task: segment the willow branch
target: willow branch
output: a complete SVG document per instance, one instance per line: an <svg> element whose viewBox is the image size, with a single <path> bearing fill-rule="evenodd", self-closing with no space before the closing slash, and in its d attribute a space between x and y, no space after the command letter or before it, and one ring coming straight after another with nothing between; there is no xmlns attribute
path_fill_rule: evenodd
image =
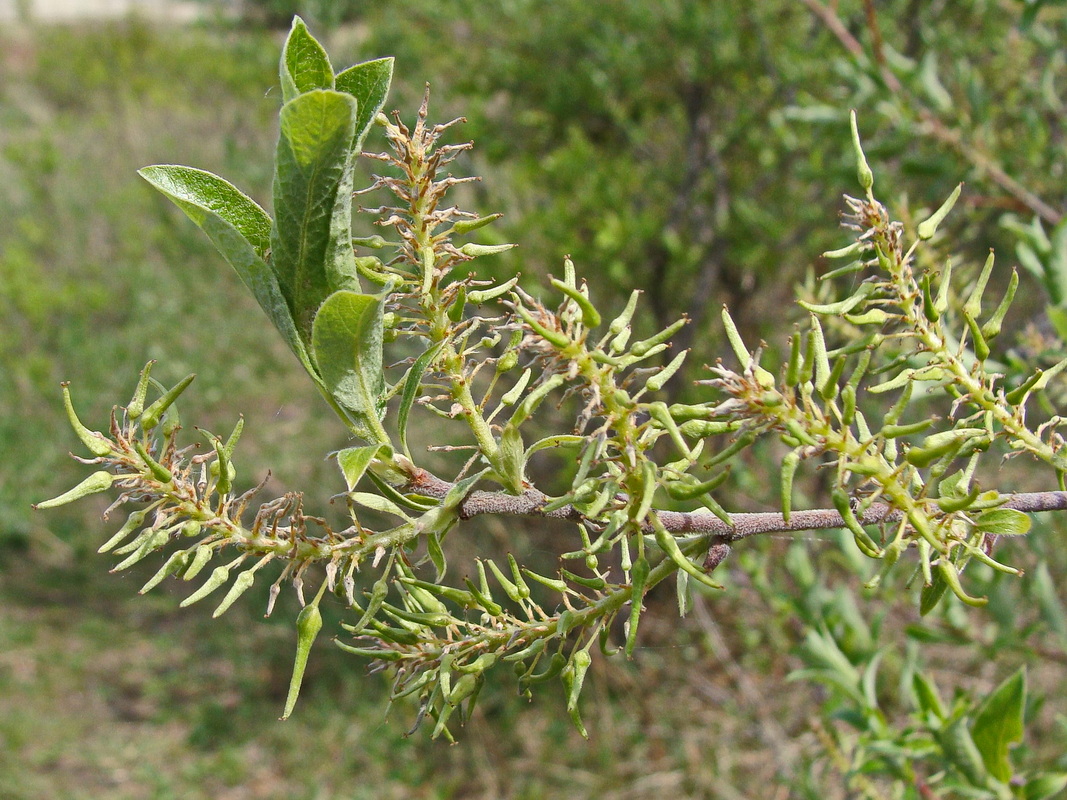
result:
<svg viewBox="0 0 1067 800"><path fill-rule="evenodd" d="M709 511L686 512L657 510L656 515L668 531L675 534L709 534L727 543L766 533L783 533L840 528L846 526L841 515L833 509L793 510L787 522L780 512L746 512L730 514L732 524L728 525ZM569 505L546 512L541 510L552 498L531 487L518 496L502 492L472 491L459 506L459 515L463 520L483 515L498 515L565 520L579 522L586 519L578 509ZM998 507L1030 513L1067 510L1067 492L1052 491L1014 494ZM453 485L423 471L407 488L422 495L442 499ZM885 504L876 503L856 514L862 525L897 522L902 518L902 513Z"/></svg>

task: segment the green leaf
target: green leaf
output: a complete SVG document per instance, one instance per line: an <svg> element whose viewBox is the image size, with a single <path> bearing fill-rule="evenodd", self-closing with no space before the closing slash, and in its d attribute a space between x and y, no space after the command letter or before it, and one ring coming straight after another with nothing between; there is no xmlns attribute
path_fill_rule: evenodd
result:
<svg viewBox="0 0 1067 800"><path fill-rule="evenodd" d="M314 358L325 386L336 402L349 413L357 435L371 443L388 444L388 437L381 425L384 408L385 381L382 358L382 341L384 298L342 290L330 295L322 305L314 319L312 338Z"/></svg>
<svg viewBox="0 0 1067 800"><path fill-rule="evenodd" d="M937 738L947 758L973 786L984 788L988 781L988 773L984 765L982 755L978 749L967 725L967 717L960 717L937 733Z"/></svg>
<svg viewBox="0 0 1067 800"><path fill-rule="evenodd" d="M318 309L331 292L341 289L358 289L359 285L351 243L352 145L357 103L349 96L338 92L316 90L297 97L282 108L273 192L276 222L271 239L274 270L302 340L306 343L310 340L312 323Z"/></svg>
<svg viewBox="0 0 1067 800"><path fill-rule="evenodd" d="M348 490L353 491L375 457L386 447L382 443L368 446L347 448L337 452L336 457L345 479Z"/></svg>
<svg viewBox="0 0 1067 800"><path fill-rule="evenodd" d="M181 166L157 165L139 169L138 174L172 201L196 224L201 228L238 275L279 331L290 348L313 377L318 378L303 342L298 335L289 307L281 291L277 277L265 260L270 247L272 223L270 217L253 201L224 179L205 171Z"/></svg>
<svg viewBox="0 0 1067 800"><path fill-rule="evenodd" d="M1027 781L1024 787L1022 796L1027 800L1044 800L1057 794L1067 787L1067 773L1048 773Z"/></svg>
<svg viewBox="0 0 1067 800"><path fill-rule="evenodd" d="M139 170L138 174L173 201L199 225L207 214L212 213L220 217L238 231L249 243L260 258L264 258L270 245L271 220L268 214L250 198L224 179L209 172L188 167L172 165L154 165Z"/></svg>
<svg viewBox="0 0 1067 800"><path fill-rule="evenodd" d="M1008 783L1013 773L1009 757L1009 745L1021 741L1023 733L1023 717L1026 699L1026 677L1024 666L1003 682L987 697L977 712L971 730L972 737L989 772L1000 781Z"/></svg>
<svg viewBox="0 0 1067 800"><path fill-rule="evenodd" d="M407 441L406 431L408 417L419 389L423 375L444 346L446 339L431 346L418 357L403 379L404 385L398 412L398 422L399 436L403 452L410 460L411 456Z"/></svg>
<svg viewBox="0 0 1067 800"><path fill-rule="evenodd" d="M352 95L358 101L358 110L354 148L357 152L361 150L363 142L375 117L383 107L391 85L394 62L393 58L383 58L357 64L343 71L336 76L336 90Z"/></svg>
<svg viewBox="0 0 1067 800"><path fill-rule="evenodd" d="M932 713L940 720L944 720L946 716L945 708L935 685L932 680L920 672L914 672L912 679L912 687L920 710L926 714Z"/></svg>
<svg viewBox="0 0 1067 800"><path fill-rule="evenodd" d="M1046 284L1048 285L1051 297L1061 299L1055 304L1062 305L1067 295L1067 221L1061 220L1052 231L1050 237L1051 251L1048 258L1046 273Z"/></svg>
<svg viewBox="0 0 1067 800"><path fill-rule="evenodd" d="M302 19L297 16L293 21L291 30L283 48L279 70L282 90L283 102L287 103L299 95L317 89L332 89L334 85L334 74L328 57L323 47L310 33Z"/></svg>
<svg viewBox="0 0 1067 800"><path fill-rule="evenodd" d="M1031 518L1020 510L1000 508L986 511L978 516L975 523L975 529L986 533L1005 536L1025 535L1031 528Z"/></svg>
<svg viewBox="0 0 1067 800"><path fill-rule="evenodd" d="M1046 313L1049 321L1052 325L1057 335L1061 341L1067 342L1067 308L1059 306L1050 305L1046 307Z"/></svg>

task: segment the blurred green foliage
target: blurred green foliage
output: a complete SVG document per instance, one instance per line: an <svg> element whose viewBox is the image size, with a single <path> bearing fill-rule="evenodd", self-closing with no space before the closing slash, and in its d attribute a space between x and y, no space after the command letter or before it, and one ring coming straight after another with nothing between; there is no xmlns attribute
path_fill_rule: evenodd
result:
<svg viewBox="0 0 1067 800"><path fill-rule="evenodd" d="M1019 760L1067 771L1063 670L1067 649L1061 585L1067 559L1052 540L1063 524L1046 519L1026 538L1025 581L988 580L989 608L965 613L956 601L920 622L892 600L903 587L884 586L874 601L859 595L861 565L819 539L769 540L738 551L725 596L698 597L692 616L679 624L667 595L642 624L645 641L633 664L598 664L587 717L596 740L583 746L557 709L543 715L502 694L485 699L460 749L403 737L399 721L380 722L379 686L326 646L313 662L300 715L276 725L292 650L284 629L265 624L205 624L203 610L175 616L173 597L125 599L144 576L108 578L95 557L101 505L42 520L30 517L29 504L74 481L56 384L68 378L87 422L98 428L146 358L160 358L161 378L201 373L187 414L215 430L247 414L243 464L285 487L314 487L321 505L338 487L333 467L307 458L345 443L284 345L260 334L260 312L197 231L138 180L134 170L152 162L192 163L226 175L266 203L278 97L274 75L280 35L232 23L167 31L146 24L0 31L0 452L0 592L6 607L0 626L0 794L6 797L278 797L648 796L751 796L754 785L798 797L892 796L896 783L861 753L871 708L831 680L780 687L792 669L820 667L811 631L862 674L880 652L879 712L904 731L915 707L900 678L931 670L943 696L986 693L1027 664L1029 737ZM337 62L395 54L399 82L389 103L409 116L430 80L439 117L464 113L477 149L456 171L483 176L465 205L506 214L498 235L523 245L497 262L532 278L556 271L568 251L601 293L645 288L659 323L688 312L698 364L718 354L717 306L728 301L747 331L781 347L793 285L823 268L814 256L838 240L832 221L855 175L843 127L849 106L859 108L868 155L898 208L933 208L961 178L970 182L971 207L951 221L954 242L1011 254L1036 213L990 175L990 161L1056 210L1064 207L1065 10L1050 2L1026 18L1024 2L879 3L883 56L902 88L885 84L861 3L840 3L843 27L866 48L857 58L799 1L742 5L693 0L479 4L464 0L312 8L264 1L268 13L330 13ZM755 509L775 491L754 460L734 503ZM1061 347L1040 320L1047 298L1034 280L1028 346ZM488 525L485 535L512 549L546 534ZM937 136L931 120L960 135L957 144ZM826 736L808 724L820 702ZM255 615L265 598L256 595L241 607ZM821 500L813 480L804 499Z"/></svg>

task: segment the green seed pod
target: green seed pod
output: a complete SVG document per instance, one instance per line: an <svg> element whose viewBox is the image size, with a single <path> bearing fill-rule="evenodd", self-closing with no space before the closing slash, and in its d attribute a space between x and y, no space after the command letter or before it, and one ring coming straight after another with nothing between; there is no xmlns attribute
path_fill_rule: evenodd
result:
<svg viewBox="0 0 1067 800"><path fill-rule="evenodd" d="M164 414L191 383L196 378L195 374L189 374L148 407L141 416L140 423L143 430L149 431L158 425Z"/></svg>
<svg viewBox="0 0 1067 800"><path fill-rule="evenodd" d="M483 592L470 579L465 577L464 582L468 590L475 596L477 603L477 607L490 617L495 617L500 616L503 612L502 607L493 600L488 594Z"/></svg>
<svg viewBox="0 0 1067 800"><path fill-rule="evenodd" d="M947 585L962 602L973 607L980 607L985 606L988 602L988 597L974 597L967 594L961 586L959 572L955 564L949 559L945 558L941 558L938 563L938 568L939 572L943 577Z"/></svg>
<svg viewBox="0 0 1067 800"><path fill-rule="evenodd" d="M739 436L728 446L714 455L704 464L708 468L724 462L730 459L737 453L749 446L755 441L756 437L755 432L747 431ZM687 426L693 423L686 423Z"/></svg>
<svg viewBox="0 0 1067 800"><path fill-rule="evenodd" d="M824 335L821 325L816 315L811 314L811 337L813 343L814 380L817 387L825 386L831 373Z"/></svg>
<svg viewBox="0 0 1067 800"><path fill-rule="evenodd" d="M530 598L530 589L523 578L520 568L516 560L512 554L508 552L508 556L509 567L511 571L514 582L522 599Z"/></svg>
<svg viewBox="0 0 1067 800"><path fill-rule="evenodd" d="M457 221L453 226L451 232L455 234L461 235L472 232L486 226L499 219L504 215L500 213L490 215L471 220L467 219Z"/></svg>
<svg viewBox="0 0 1067 800"><path fill-rule="evenodd" d="M874 541L858 521L852 509L849 494L843 489L839 487L833 490L832 495L833 504L840 515L845 525L853 535L856 543L860 550L866 555L873 558L881 558L884 552Z"/></svg>
<svg viewBox="0 0 1067 800"><path fill-rule="evenodd" d="M519 357L517 350L509 350L497 361L495 370L497 374L502 374L511 370L517 366Z"/></svg>
<svg viewBox="0 0 1067 800"><path fill-rule="evenodd" d="M884 420L885 425L892 425L897 423L910 401L914 390L914 382L910 379L903 383L903 391L898 399L885 415ZM885 383L880 386L885 386Z"/></svg>
<svg viewBox="0 0 1067 800"><path fill-rule="evenodd" d="M918 225L917 231L918 235L921 240L929 240L935 235L938 228L953 207L960 195L963 184L957 185L949 197L936 212L923 222Z"/></svg>
<svg viewBox="0 0 1067 800"><path fill-rule="evenodd" d="M169 535L168 531L164 529L148 531L140 546L138 549L110 570L112 573L122 571L137 563L151 553L167 544L169 540Z"/></svg>
<svg viewBox="0 0 1067 800"><path fill-rule="evenodd" d="M561 569L560 573L563 578L586 588L592 589L596 591L602 591L607 585L605 579L599 577L593 578L578 575L566 569Z"/></svg>
<svg viewBox="0 0 1067 800"><path fill-rule="evenodd" d="M631 659L635 648L638 628L647 579L650 569L650 565L646 558L642 558L632 564L630 571L630 579L631 585L629 622L626 633L625 651L627 659Z"/></svg>
<svg viewBox="0 0 1067 800"><path fill-rule="evenodd" d="M849 382L841 391L841 399L842 403L841 420L843 425L847 426L851 424L854 418L856 407L856 388Z"/></svg>
<svg viewBox="0 0 1067 800"><path fill-rule="evenodd" d="M474 608L478 606L478 601L474 594L463 590L414 578L403 577L398 580L408 587L417 587L424 593L428 593L439 596L463 608ZM448 613L447 608L442 603L439 607L435 605L435 610L439 613Z"/></svg>
<svg viewBox="0 0 1067 800"><path fill-rule="evenodd" d="M841 355L836 359L833 367L825 382L819 389L819 394L825 401L829 402L835 399L839 391L839 382L844 370L845 365L847 361L847 356Z"/></svg>
<svg viewBox="0 0 1067 800"><path fill-rule="evenodd" d="M788 525L790 521L793 480L800 461L800 454L794 450L787 454L782 461L780 475L780 496L784 523Z"/></svg>
<svg viewBox="0 0 1067 800"><path fill-rule="evenodd" d="M860 354L857 365L850 376L847 385L854 390L858 390L859 385L866 373L871 361L871 349L864 349Z"/></svg>
<svg viewBox="0 0 1067 800"><path fill-rule="evenodd" d="M454 300L448 308L447 313L447 318L452 322L457 323L462 320L466 303L466 287L461 285Z"/></svg>
<svg viewBox="0 0 1067 800"><path fill-rule="evenodd" d="M167 577L180 571L187 565L192 553L188 550L174 552L157 572L157 573L150 578L138 592L138 594L145 594L153 589Z"/></svg>
<svg viewBox="0 0 1067 800"><path fill-rule="evenodd" d="M206 582L197 590L191 595L183 600L179 605L181 607L186 607L197 602L205 597L227 582L229 578L229 569L223 565L215 568Z"/></svg>
<svg viewBox="0 0 1067 800"><path fill-rule="evenodd" d="M368 237L353 237L351 241L354 246L361 247L365 247L371 249L381 249L389 244L382 236L376 234Z"/></svg>
<svg viewBox="0 0 1067 800"><path fill-rule="evenodd" d="M640 294L640 290L633 290L630 295L623 312L610 323L609 328L609 333L614 336L617 336L627 329L634 314L636 309L636 305Z"/></svg>
<svg viewBox="0 0 1067 800"><path fill-rule="evenodd" d="M725 303L722 308L721 315L728 341L742 367L747 367L751 361L751 354L744 342L730 314Z"/></svg>
<svg viewBox="0 0 1067 800"><path fill-rule="evenodd" d="M492 668L500 657L498 652L488 652L483 653L471 662L466 664L457 664L455 667L456 671L465 674L472 674L479 675Z"/></svg>
<svg viewBox="0 0 1067 800"><path fill-rule="evenodd" d="M684 362L690 350L686 350L681 352L665 367L647 380L645 386L648 391L652 392L656 392L662 389L664 385L680 368Z"/></svg>
<svg viewBox="0 0 1067 800"><path fill-rule="evenodd" d="M383 286L391 282L393 276L382 272L384 266L382 262L379 258L372 256L358 256L354 258L354 263L359 274L378 286Z"/></svg>
<svg viewBox="0 0 1067 800"><path fill-rule="evenodd" d="M352 646L339 641L335 639L333 643L342 650L351 654L380 661L389 662L398 661L403 658L403 654L399 651L382 649L362 648ZM393 699L397 699L396 694Z"/></svg>
<svg viewBox="0 0 1067 800"><path fill-rule="evenodd" d="M1043 370L1037 369L1034 373L1025 380L1021 385L1010 391L1004 397L1010 405L1017 405L1023 402L1026 397L1034 388L1043 376Z"/></svg>
<svg viewBox="0 0 1067 800"><path fill-rule="evenodd" d="M901 425L897 424L888 424L884 426L880 433L886 439L891 439L903 436L908 436L920 433L928 428L934 423L934 419L927 419L913 423Z"/></svg>
<svg viewBox="0 0 1067 800"><path fill-rule="evenodd" d="M832 259L848 258L860 255L867 245L865 242L857 240L844 247L834 250L824 252L821 254L823 258Z"/></svg>
<svg viewBox="0 0 1067 800"><path fill-rule="evenodd" d="M127 417L131 420L135 420L143 413L145 401L149 384L150 371L155 362L153 360L148 362L142 370L139 379L134 395L127 407Z"/></svg>
<svg viewBox="0 0 1067 800"><path fill-rule="evenodd" d="M729 526L733 525L730 515L725 510L710 494L704 494L699 497L699 502L719 519Z"/></svg>
<svg viewBox="0 0 1067 800"><path fill-rule="evenodd" d="M614 353L619 353L625 350L632 332L630 327L625 328L612 338L609 344L609 349Z"/></svg>
<svg viewBox="0 0 1067 800"><path fill-rule="evenodd" d="M529 675L520 681L520 691L523 684L533 684L542 683L555 678L559 676L567 662L566 657L561 653L557 652L552 655L549 665L543 672Z"/></svg>
<svg viewBox="0 0 1067 800"><path fill-rule="evenodd" d="M952 269L952 264L951 259L946 259L945 265L942 270L938 292L934 305L936 311L942 314L948 309L949 301L949 290L951 285Z"/></svg>
<svg viewBox="0 0 1067 800"><path fill-rule="evenodd" d="M93 473L71 489L54 498L32 505L35 510L40 510L53 508L68 504L89 495L105 491L110 488L114 480L114 475L104 470L100 470Z"/></svg>
<svg viewBox="0 0 1067 800"><path fill-rule="evenodd" d="M689 322L684 318L676 321L653 336L641 341L637 342L630 347L630 354L639 358L644 358L649 356L656 352L660 352L666 347L659 347L664 344Z"/></svg>
<svg viewBox="0 0 1067 800"><path fill-rule="evenodd" d="M145 541L153 536L157 532L158 528L146 528L139 533L132 541L120 547L116 548L113 552L117 555L125 555L135 551L143 545Z"/></svg>
<svg viewBox="0 0 1067 800"><path fill-rule="evenodd" d="M976 319L981 315L982 299L990 277L994 263L994 252L990 251L979 276L973 287L969 296L963 308L964 315L968 315L974 319Z"/></svg>
<svg viewBox="0 0 1067 800"><path fill-rule="evenodd" d="M505 252L515 247L515 244L484 245L473 243L467 243L459 248L459 252L471 259L483 256L497 254Z"/></svg>
<svg viewBox="0 0 1067 800"><path fill-rule="evenodd" d="M601 324L601 315L586 295L576 288L553 277L551 284L576 303L582 314L583 325L588 329L595 328Z"/></svg>
<svg viewBox="0 0 1067 800"><path fill-rule="evenodd" d="M476 694L480 689L485 678L480 674L475 674L474 673L461 675L446 698L446 703L451 707L456 708L464 701Z"/></svg>
<svg viewBox="0 0 1067 800"><path fill-rule="evenodd" d="M467 302L474 305L480 305L490 300L496 299L510 291L517 283L519 278L516 276L504 283L488 289L467 292Z"/></svg>
<svg viewBox="0 0 1067 800"><path fill-rule="evenodd" d="M490 559L486 559L490 569L510 600L515 603L521 603L524 598L522 593L517 585L506 577L498 566Z"/></svg>
<svg viewBox="0 0 1067 800"><path fill-rule="evenodd" d="M860 185L870 196L873 189L874 179L873 173L867 162L861 144L855 110L850 110L850 125L852 137L852 142L857 165L857 178Z"/></svg>
<svg viewBox="0 0 1067 800"><path fill-rule="evenodd" d="M190 581L194 579L207 564L214 554L214 548L209 545L204 544L197 547L188 568L183 576L183 580Z"/></svg>
<svg viewBox="0 0 1067 800"><path fill-rule="evenodd" d="M715 589L723 589L724 587L713 580L708 574L691 562L687 556L682 552L675 539L663 526L656 517L652 517L657 545L676 566L707 587Z"/></svg>
<svg viewBox="0 0 1067 800"><path fill-rule="evenodd" d="M544 650L547 643L545 639L536 639L527 646L522 649L504 656L502 660L506 662L516 663L517 666L522 667L521 662L525 661L540 654Z"/></svg>
<svg viewBox="0 0 1067 800"><path fill-rule="evenodd" d="M667 493L674 500L685 501L694 499L721 486L729 475L729 468L710 479L702 482L694 482L685 480L673 481L665 485Z"/></svg>
<svg viewBox="0 0 1067 800"><path fill-rule="evenodd" d="M152 477L156 480L163 484L170 484L173 479L172 473L155 460L147 451L144 446L140 441L134 441L134 448Z"/></svg>
<svg viewBox="0 0 1067 800"><path fill-rule="evenodd" d="M170 437L181 428L180 417L177 405L172 405L164 415L161 421L160 430L164 437Z"/></svg>
<svg viewBox="0 0 1067 800"><path fill-rule="evenodd" d="M989 356L991 351L984 337L976 320L964 310L964 317L972 338L972 348L976 357L980 361L985 361Z"/></svg>
<svg viewBox="0 0 1067 800"><path fill-rule="evenodd" d="M791 387L797 386L800 381L801 368L802 364L801 357L802 336L798 330L794 329L793 335L789 337L790 350L790 354L784 380L786 386Z"/></svg>
<svg viewBox="0 0 1067 800"><path fill-rule="evenodd" d="M526 368L513 388L500 397L500 403L505 406L509 406L514 405L525 390L532 376L532 369ZM516 357L517 362L517 353L515 353Z"/></svg>
<svg viewBox="0 0 1067 800"><path fill-rule="evenodd" d="M281 720L287 719L291 714L298 698L307 662L311 648L322 626L322 618L318 606L318 597L313 604L306 606L301 611L297 618L296 624L297 630L297 646L292 676L283 714Z"/></svg>
<svg viewBox="0 0 1067 800"><path fill-rule="evenodd" d="M563 331L549 329L538 321L534 317L530 311L520 304L516 304L515 309L518 314L535 333L558 349L565 349L570 343L570 339Z"/></svg>
<svg viewBox="0 0 1067 800"><path fill-rule="evenodd" d="M522 566L522 573L541 584L562 594L565 594L569 592L567 585L564 581L550 578L537 574Z"/></svg>
<svg viewBox="0 0 1067 800"><path fill-rule="evenodd" d="M1013 268L1008 287L1004 296L991 318L981 326L982 336L988 341L994 339L1001 331L1003 321L1010 306L1014 299L1019 283L1018 270Z"/></svg>
<svg viewBox="0 0 1067 800"><path fill-rule="evenodd" d="M583 737L588 739L588 734L580 716L578 705L579 698L587 671L591 662L591 656L587 650L579 650L572 654L571 661L563 671L561 677L568 694L567 709L576 728Z"/></svg>
<svg viewBox="0 0 1067 800"><path fill-rule="evenodd" d="M936 306L932 293L930 283L930 273L923 273L921 280L921 288L923 300L923 309L924 315L929 322L937 322L940 317L940 313Z"/></svg>
<svg viewBox="0 0 1067 800"><path fill-rule="evenodd" d="M223 614L241 595L251 587L254 581L254 572L250 569L238 575L230 589L222 601L212 614L212 618L217 618Z"/></svg>
<svg viewBox="0 0 1067 800"><path fill-rule="evenodd" d="M94 456L103 457L111 454L113 448L111 442L101 433L90 430L83 425L74 410L70 394L68 382L62 382L62 388L63 400L69 423L79 439Z"/></svg>
<svg viewBox="0 0 1067 800"><path fill-rule="evenodd" d="M447 606L442 602L429 590L419 585L419 581L412 576L403 576L397 579L399 584L407 592L409 600L420 612L438 615L448 615L449 611Z"/></svg>
<svg viewBox="0 0 1067 800"><path fill-rule="evenodd" d="M132 533L143 525L144 521L148 514L148 510L138 510L131 513L126 521L123 525L112 537L99 547L98 553L107 553L123 541Z"/></svg>

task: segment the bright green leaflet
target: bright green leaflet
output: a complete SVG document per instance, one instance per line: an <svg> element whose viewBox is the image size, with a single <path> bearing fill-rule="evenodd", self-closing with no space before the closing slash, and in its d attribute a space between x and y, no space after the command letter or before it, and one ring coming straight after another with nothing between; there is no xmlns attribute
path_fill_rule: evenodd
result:
<svg viewBox="0 0 1067 800"><path fill-rule="evenodd" d="M1009 757L1009 745L1022 741L1024 726L1024 713L1026 697L1026 681L1025 668L1020 668L996 688L987 698L977 712L972 728L972 737L989 772L1000 781L1007 782L1012 778L1012 769Z"/></svg>
<svg viewBox="0 0 1067 800"><path fill-rule="evenodd" d="M355 65L343 71L336 76L336 89L356 97L359 106L356 125L356 140L354 144L355 151L359 152L375 116L379 113L384 105L391 83L394 62L394 58L382 58Z"/></svg>
<svg viewBox="0 0 1067 800"><path fill-rule="evenodd" d="M313 350L319 373L332 397L349 415L357 435L371 443L389 444L389 438L380 424L384 405L385 383L382 357L382 321L384 306L384 298L343 290L331 295L322 305L314 320L313 337Z"/></svg>
<svg viewBox="0 0 1067 800"><path fill-rule="evenodd" d="M306 342L310 341L312 322L321 304L333 290L346 287L338 285L338 274L347 270L354 280L355 271L350 234L352 159L351 146L355 129L356 101L348 95L332 91L316 90L297 97L282 108L274 187L275 225L271 239L275 272L301 337Z"/></svg>
<svg viewBox="0 0 1067 800"><path fill-rule="evenodd" d="M318 378L303 341L299 337L290 311L274 273L264 259L270 244L271 221L268 215L253 201L225 180L208 172L183 166L157 165L139 170L141 176L171 200L205 232L219 251L235 270L312 377Z"/></svg>
<svg viewBox="0 0 1067 800"><path fill-rule="evenodd" d="M305 24L299 17L295 17L282 53L279 71L284 102L288 102L300 94L317 89L334 89L334 73L327 54L319 42L311 36Z"/></svg>

